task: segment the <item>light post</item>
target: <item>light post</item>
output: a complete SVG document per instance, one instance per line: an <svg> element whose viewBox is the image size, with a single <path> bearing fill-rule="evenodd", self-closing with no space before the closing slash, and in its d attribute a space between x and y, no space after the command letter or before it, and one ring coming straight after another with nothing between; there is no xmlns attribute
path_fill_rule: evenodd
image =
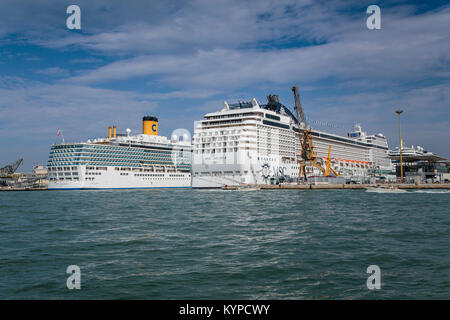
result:
<svg viewBox="0 0 450 320"><path fill-rule="evenodd" d="M402 144L401 129L401 125L400 116L403 112L404 111L399 109L399 110L394 111L398 114L399 128L399 134L400 146L399 144L400 152L400 164L401 178L401 182L399 183L403 183L403 170L402 153Z"/></svg>

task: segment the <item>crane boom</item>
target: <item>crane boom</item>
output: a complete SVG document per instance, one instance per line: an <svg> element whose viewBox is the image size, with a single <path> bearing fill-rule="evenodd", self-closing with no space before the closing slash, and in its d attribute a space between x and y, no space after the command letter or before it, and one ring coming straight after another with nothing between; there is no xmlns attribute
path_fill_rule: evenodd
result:
<svg viewBox="0 0 450 320"><path fill-rule="evenodd" d="M13 174L18 168L22 163L23 162L23 158L21 158L13 163L2 168L0 168L0 174L4 174L8 175L9 174Z"/></svg>
<svg viewBox="0 0 450 320"><path fill-rule="evenodd" d="M331 150L331 145L329 145L329 147L327 161L325 173L325 176L329 177L330 175L330 170L334 173L336 177L339 176L339 173L334 170L331 166L331 156L330 158Z"/></svg>
<svg viewBox="0 0 450 320"><path fill-rule="evenodd" d="M304 114L303 109L301 105L301 101L299 96L298 89L295 85L294 87L293 85L292 90L294 92L295 108L297 115L297 120L298 122L301 117L301 120L304 124L306 129L307 124L306 123L306 119ZM300 114L300 118L299 116ZM300 123L299 124L300 126Z"/></svg>
<svg viewBox="0 0 450 320"><path fill-rule="evenodd" d="M331 152L331 145L329 145L329 147L327 161L325 175L325 176L329 176L330 168L331 168L330 166L331 160L330 156Z"/></svg>
<svg viewBox="0 0 450 320"><path fill-rule="evenodd" d="M299 131L299 136L301 147L301 156L297 183L300 184L302 173L304 176L306 182L307 179L305 167L307 163L317 168L325 175L325 170L322 165L318 163L317 156L316 152L314 150L312 138L312 129L307 127L306 118L304 114L299 95L297 87L293 85L292 89L294 96L295 106ZM304 129L303 127L303 131L301 127L301 121L304 125Z"/></svg>

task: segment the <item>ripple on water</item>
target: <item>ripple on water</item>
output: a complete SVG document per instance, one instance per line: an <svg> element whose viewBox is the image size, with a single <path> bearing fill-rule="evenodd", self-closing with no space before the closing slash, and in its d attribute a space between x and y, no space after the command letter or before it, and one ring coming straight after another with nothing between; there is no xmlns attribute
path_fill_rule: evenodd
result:
<svg viewBox="0 0 450 320"><path fill-rule="evenodd" d="M347 190L281 191L238 192L215 190L160 190L137 190L28 192L0 193L0 248L2 281L0 285L0 298L114 299L361 299L450 298L450 257L448 250L450 235L449 192L428 190L409 192L401 197ZM82 290L75 292L67 290L65 269L72 264L79 265L82 271ZM367 267L372 264L379 265L382 271L382 290L373 292L366 289Z"/></svg>

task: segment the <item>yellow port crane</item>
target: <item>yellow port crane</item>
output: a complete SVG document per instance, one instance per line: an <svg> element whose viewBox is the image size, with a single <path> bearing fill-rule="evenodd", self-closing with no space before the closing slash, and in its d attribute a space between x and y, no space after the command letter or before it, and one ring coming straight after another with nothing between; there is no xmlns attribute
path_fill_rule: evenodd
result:
<svg viewBox="0 0 450 320"><path fill-rule="evenodd" d="M305 116L302 108L300 99L297 87L293 85L292 90L294 94L295 106L297 121L299 125L299 136L301 147L301 158L298 176L297 184L300 184L302 173L304 176L306 182L307 179L305 167L308 163L312 166L317 168L326 176L326 171L318 161L317 155L313 148L312 135L312 129L308 128ZM303 131L301 127L301 123L305 124L304 125Z"/></svg>
<svg viewBox="0 0 450 320"><path fill-rule="evenodd" d="M331 152L331 145L329 145L328 155L327 159L327 163L325 172L325 176L329 177L330 175L330 170L336 175L334 176L339 176L339 174L330 166L331 160L330 156Z"/></svg>

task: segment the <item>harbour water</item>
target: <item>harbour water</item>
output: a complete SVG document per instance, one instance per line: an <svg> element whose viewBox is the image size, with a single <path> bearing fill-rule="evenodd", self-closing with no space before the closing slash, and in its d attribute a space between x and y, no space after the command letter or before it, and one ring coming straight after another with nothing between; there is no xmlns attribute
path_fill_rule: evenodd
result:
<svg viewBox="0 0 450 320"><path fill-rule="evenodd" d="M384 194L368 193L363 190L219 191L180 189L144 190L0 192L0 299L450 299L450 190L413 190L403 194ZM378 265L381 270L381 290L368 290L366 284L368 276L366 272L368 265ZM81 290L69 290L66 285L68 265L78 265L81 270Z"/></svg>

